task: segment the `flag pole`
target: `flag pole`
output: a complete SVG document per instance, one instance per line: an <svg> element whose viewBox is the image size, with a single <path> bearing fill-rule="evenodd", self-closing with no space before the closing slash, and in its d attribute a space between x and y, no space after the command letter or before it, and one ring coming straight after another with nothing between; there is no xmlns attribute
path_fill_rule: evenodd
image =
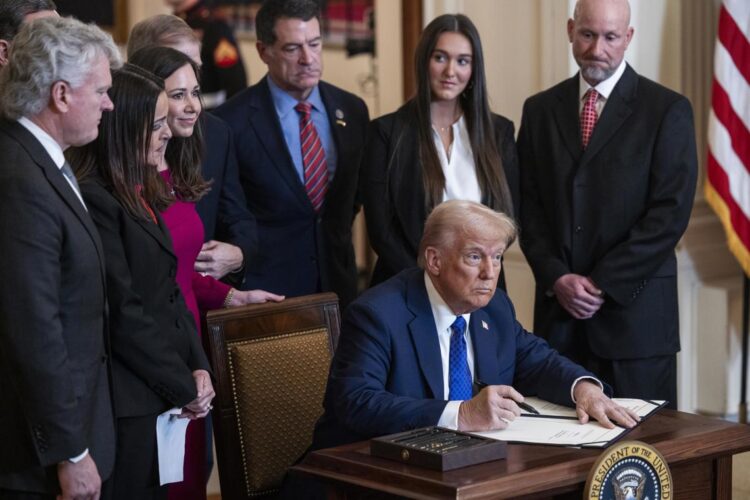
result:
<svg viewBox="0 0 750 500"><path fill-rule="evenodd" d="M746 399L747 391L748 346L748 337L749 319L750 313L749 309L750 295L750 279L743 271L743 301L742 324L742 344L741 381L741 389L739 409L739 422L745 424L748 422L747 417L747 403Z"/></svg>

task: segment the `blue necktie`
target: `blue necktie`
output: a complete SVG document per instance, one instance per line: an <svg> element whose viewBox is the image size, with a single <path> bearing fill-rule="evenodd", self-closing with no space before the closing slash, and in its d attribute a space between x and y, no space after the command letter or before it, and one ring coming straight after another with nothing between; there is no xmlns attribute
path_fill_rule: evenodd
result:
<svg viewBox="0 0 750 500"><path fill-rule="evenodd" d="M467 348L464 333L466 326L466 322L462 316L458 316L451 326L452 333L451 338L449 356L449 400L468 400L472 398L472 378L467 359Z"/></svg>

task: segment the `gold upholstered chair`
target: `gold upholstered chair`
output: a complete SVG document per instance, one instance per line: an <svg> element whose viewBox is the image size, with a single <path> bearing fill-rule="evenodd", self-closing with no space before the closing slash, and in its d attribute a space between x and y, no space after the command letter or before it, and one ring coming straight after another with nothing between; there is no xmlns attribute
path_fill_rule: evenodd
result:
<svg viewBox="0 0 750 500"><path fill-rule="evenodd" d="M222 496L223 500L231 499L272 497L277 492L287 468L299 458L311 443L314 424L322 413L322 403L332 354L339 336L340 322L337 296L331 292L290 299L277 303L252 305L209 312L206 318L210 356L216 380L216 396L212 413Z"/></svg>

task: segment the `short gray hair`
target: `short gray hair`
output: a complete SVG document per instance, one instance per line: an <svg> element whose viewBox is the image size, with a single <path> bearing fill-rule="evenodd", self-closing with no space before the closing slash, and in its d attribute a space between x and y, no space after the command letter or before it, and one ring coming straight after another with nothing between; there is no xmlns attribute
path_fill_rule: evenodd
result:
<svg viewBox="0 0 750 500"><path fill-rule="evenodd" d="M504 240L507 249L517 237L517 226L513 219L504 213L496 211L484 205L475 202L459 200L449 200L438 205L432 210L425 223L423 235L419 245L418 266L425 269L425 251L429 246L441 249L447 249L453 245L458 236L480 235L495 237L499 240Z"/></svg>
<svg viewBox="0 0 750 500"><path fill-rule="evenodd" d="M170 46L178 44L182 41L194 42L200 46L200 41L190 26L182 19L174 15L163 14L159 14L143 20L135 24L132 29L128 40L127 49L127 57L130 58L134 53L143 48L154 46Z"/></svg>
<svg viewBox="0 0 750 500"><path fill-rule="evenodd" d="M22 116L33 116L41 112L48 103L50 89L55 82L64 81L74 88L80 87L89 78L93 62L100 55L104 55L108 60L112 68L120 67L122 63L120 54L111 36L92 24L86 24L72 18L51 17L34 20L24 24L15 38L8 65L0 72L0 108L8 119L17 119Z"/></svg>

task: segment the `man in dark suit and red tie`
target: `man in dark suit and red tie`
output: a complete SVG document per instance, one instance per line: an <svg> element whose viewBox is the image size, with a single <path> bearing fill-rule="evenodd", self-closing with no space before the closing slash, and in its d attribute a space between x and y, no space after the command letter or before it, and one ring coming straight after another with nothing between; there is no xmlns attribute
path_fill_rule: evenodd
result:
<svg viewBox="0 0 750 500"><path fill-rule="evenodd" d="M324 291L335 291L344 307L355 297L357 279L351 230L354 217L359 208L356 196L359 163L369 119L366 105L360 98L322 81L322 45L318 3L312 0L269 0L264 3L256 18L257 50L268 67L268 74L257 84L241 92L216 110L216 114L232 128L241 180L249 208L257 219L259 251L255 260L247 264L245 287L260 288L288 296L298 296Z"/></svg>
<svg viewBox="0 0 750 500"><path fill-rule="evenodd" d="M102 113L113 108L107 92L111 85L110 67L120 66L120 54L108 33L70 18L51 17L26 23L14 40L8 66L0 73L0 107L4 116L0 122L0 246L3 250L0 275L0 420L0 499L98 498L102 481L111 474L115 457L114 426L108 383L108 343L106 337L105 275L101 240L80 194L79 186L62 152L68 147L87 144L96 138Z"/></svg>
<svg viewBox="0 0 750 500"><path fill-rule="evenodd" d="M676 354L680 348L679 337L675 246L687 227L696 186L697 163L692 110L688 99L637 74L623 59L634 32L630 24L630 7L627 0L578 0L567 30L580 73L526 100L518 140L522 178L521 245L536 277L535 332L545 337L554 348L583 365L613 386L615 396L670 400L670 407L676 407Z"/></svg>

